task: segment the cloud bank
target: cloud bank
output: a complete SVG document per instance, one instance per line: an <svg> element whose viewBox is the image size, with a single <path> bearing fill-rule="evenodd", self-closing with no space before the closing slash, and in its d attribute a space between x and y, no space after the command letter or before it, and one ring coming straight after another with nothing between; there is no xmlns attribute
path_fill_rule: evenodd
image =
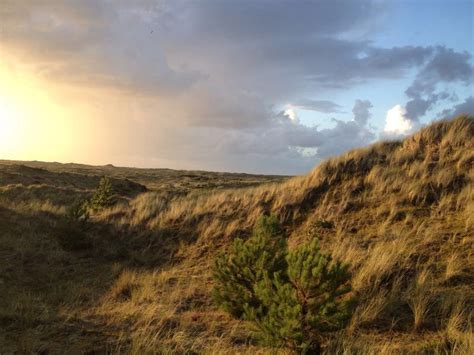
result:
<svg viewBox="0 0 474 355"><path fill-rule="evenodd" d="M386 2L373 0L302 1L296 4L292 1L145 1L7 1L3 1L0 16L3 20L1 48L16 70L28 69L47 82L74 87L75 102L90 106L90 112L109 129L96 133L110 142L106 156L111 162L122 164L290 174L303 173L325 158L374 141L379 133L373 126L371 111L376 103L361 93L355 101L339 103L327 99L334 95L357 89L362 85L413 77L413 81L405 91L407 102L389 109L382 134L402 135L410 133L419 123L420 118L439 103L454 99L444 86L450 84L473 85L472 55L441 46L377 46L370 40L391 8ZM324 118L332 128L307 127L299 121L298 110L314 112ZM472 109L472 97L444 111L449 114ZM344 119L334 119L332 114L342 115Z"/></svg>

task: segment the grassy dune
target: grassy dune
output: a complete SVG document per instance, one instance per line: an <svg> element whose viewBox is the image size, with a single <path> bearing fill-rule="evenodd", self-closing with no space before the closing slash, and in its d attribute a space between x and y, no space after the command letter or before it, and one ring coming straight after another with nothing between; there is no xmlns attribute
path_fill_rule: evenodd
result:
<svg viewBox="0 0 474 355"><path fill-rule="evenodd" d="M326 161L305 176L291 178L197 172L33 163L0 162L0 290L0 352L86 353L271 353L251 341L246 324L232 319L215 307L211 297L212 282L210 266L216 253L227 248L236 236L247 236L261 213L274 213L288 233L290 248L312 238L319 238L322 247L336 258L351 263L352 283L360 301L348 328L329 339L325 347L327 353L366 354L382 353L473 354L474 350L473 324L474 314L474 118L460 117L453 120L435 123L403 141L379 143ZM77 200L91 195L101 175L110 176L119 201L116 205L92 215L92 226L86 233L92 245L84 250L66 250L58 243L57 227L68 206Z"/></svg>

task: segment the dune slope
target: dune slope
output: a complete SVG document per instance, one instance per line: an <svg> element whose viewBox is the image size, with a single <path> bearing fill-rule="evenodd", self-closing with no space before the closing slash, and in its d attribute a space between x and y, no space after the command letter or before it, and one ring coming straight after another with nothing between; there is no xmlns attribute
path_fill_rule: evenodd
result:
<svg viewBox="0 0 474 355"><path fill-rule="evenodd" d="M225 352L266 353L270 351L253 343L246 325L229 317L214 306L211 297L212 281L210 266L216 253L228 247L233 238L248 236L257 218L264 213L276 214L288 235L290 247L314 238L319 239L323 249L351 265L353 289L361 298L348 329L328 340L324 347L328 353L420 353L470 353L474 348L472 330L474 296L474 118L463 116L453 120L436 122L403 141L378 143L323 162L308 175L289 179L258 180L258 186L235 189L188 189L185 193L159 189L159 177L149 185L140 180L150 191L136 194L143 186L130 181L131 188L119 193L124 196L116 206L94 214L86 236L92 240L91 249L78 251L65 250L58 243L53 233L70 199L60 199L60 189L50 195L26 193L29 172L20 173L23 182L2 183L0 195L0 284L7 290L0 304L0 351L99 352L165 353L194 352L218 353Z"/></svg>

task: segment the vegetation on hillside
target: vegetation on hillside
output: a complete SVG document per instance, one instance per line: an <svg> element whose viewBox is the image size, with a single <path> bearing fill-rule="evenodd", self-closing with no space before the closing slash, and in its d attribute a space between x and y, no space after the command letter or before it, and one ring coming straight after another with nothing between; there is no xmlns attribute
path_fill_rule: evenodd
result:
<svg viewBox="0 0 474 355"><path fill-rule="evenodd" d="M87 207L94 211L98 211L104 208L113 206L116 201L116 197L110 179L107 177L102 177L97 188L95 192L89 201L87 201Z"/></svg>
<svg viewBox="0 0 474 355"><path fill-rule="evenodd" d="M266 346L287 348L299 353L308 353L313 354L321 352L321 343L325 333L342 329L350 318L355 299L351 297L344 298L351 289L349 284L350 276L346 266L337 261L333 263L331 257L321 253L316 239L291 251L287 251L286 240L282 235L276 218L264 216L258 221L251 237L247 240L236 239L230 252L219 255L214 266L214 278L216 282L214 293L216 301L228 312L235 317L251 322L257 339Z"/></svg>
<svg viewBox="0 0 474 355"><path fill-rule="evenodd" d="M403 141L378 143L323 162L308 175L280 181L249 177L249 186L266 181L271 183L246 188L214 190L216 180L205 188L199 187L197 177L185 188L177 182L174 194L172 179L179 181L179 173L166 176L166 188L161 189L160 176L132 170L118 174L111 167L71 170L67 166L47 168L0 165L0 286L3 292L0 302L0 352L60 352L203 353L269 353L270 349L255 342L245 323L230 316L213 302L213 259L240 237L245 245L261 214L276 215L290 252L311 244L317 237L319 247L336 261L349 265L350 283L359 300L346 328L322 340L322 350L327 353L384 354L399 353L472 354L474 347L472 327L474 310L474 118L463 116L453 120L436 122ZM74 201L91 198L102 174L109 176L117 196L116 205L90 213L86 234L92 248L72 250L62 247L53 232ZM129 176L147 174L136 183Z"/></svg>

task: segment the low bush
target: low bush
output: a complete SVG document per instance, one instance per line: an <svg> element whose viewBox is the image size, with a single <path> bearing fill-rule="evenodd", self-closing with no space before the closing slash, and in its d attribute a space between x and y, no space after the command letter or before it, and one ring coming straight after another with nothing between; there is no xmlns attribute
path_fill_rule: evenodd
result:
<svg viewBox="0 0 474 355"><path fill-rule="evenodd" d="M349 284L350 276L347 266L335 261L328 255L321 253L316 239L289 252L284 238L275 217L262 217L256 227L253 234L248 240L236 239L230 251L217 257L214 268L214 276L216 284L214 292L215 299L219 305L233 316L250 322L256 338L266 345L274 347L284 347L302 353L320 353L322 341L327 333L338 330L344 327L352 314L355 298L350 295L351 288Z"/></svg>
<svg viewBox="0 0 474 355"><path fill-rule="evenodd" d="M94 211L97 211L103 208L109 207L113 205L116 200L116 196L113 189L110 179L107 177L102 177L98 186L93 196L88 202L88 207Z"/></svg>
<svg viewBox="0 0 474 355"><path fill-rule="evenodd" d="M256 308L261 307L262 303L256 293L255 286L264 279L264 273L271 275L287 267L285 256L286 248L286 241L283 237L277 221L275 217L263 217L258 222L250 239L246 241L239 239L235 240L230 254L222 254L215 260L214 275L219 285L214 290L214 298L221 307L236 318L241 318L244 314L246 305Z"/></svg>
<svg viewBox="0 0 474 355"><path fill-rule="evenodd" d="M116 196L109 178L103 177L93 195L90 199L79 201L70 206L63 217L59 221L57 230L57 234L59 242L64 249L75 250L86 249L92 247L92 243L86 232L91 228L90 217L90 212L96 212L104 208L112 206L116 201Z"/></svg>
<svg viewBox="0 0 474 355"><path fill-rule="evenodd" d="M90 227L88 205L88 201L81 201L74 204L67 210L65 215L60 220L58 223L57 232L58 241L63 248L67 250L77 250L91 248L91 241L87 237L86 232Z"/></svg>

